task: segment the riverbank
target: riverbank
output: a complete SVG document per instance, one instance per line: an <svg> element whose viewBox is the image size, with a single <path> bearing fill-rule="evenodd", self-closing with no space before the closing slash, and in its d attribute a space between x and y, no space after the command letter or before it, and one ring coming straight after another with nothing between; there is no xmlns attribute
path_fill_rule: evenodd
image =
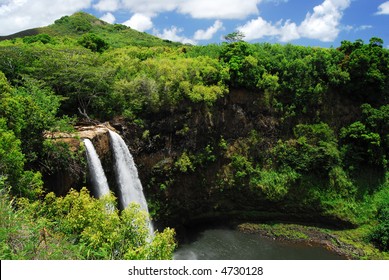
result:
<svg viewBox="0 0 389 280"><path fill-rule="evenodd" d="M266 238L288 242L304 243L313 246L322 246L330 250L347 259L367 259L371 260L382 259L389 259L389 253L385 253L380 251L371 244L366 241L366 233L369 230L365 227L361 227L356 229L338 230L325 229L316 227L293 224L272 223L264 224L243 223L237 226L237 230L248 233L257 234Z"/></svg>

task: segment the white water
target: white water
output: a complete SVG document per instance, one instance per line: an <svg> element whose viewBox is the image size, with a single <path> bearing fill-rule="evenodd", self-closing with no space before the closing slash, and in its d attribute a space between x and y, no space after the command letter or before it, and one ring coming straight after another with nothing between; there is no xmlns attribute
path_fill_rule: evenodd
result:
<svg viewBox="0 0 389 280"><path fill-rule="evenodd" d="M101 162L95 149L92 143L89 139L84 139L83 141L85 145L86 149L87 159L91 183L92 181L94 195L98 198L102 197L110 192L107 180Z"/></svg>
<svg viewBox="0 0 389 280"><path fill-rule="evenodd" d="M115 173L117 181L119 194L119 201L122 209L126 208L131 202L138 203L143 211L146 211L149 215L147 203L144 194L142 185L138 176L138 172L136 167L132 156L126 144L119 134L113 131L109 131L115 162ZM153 235L154 230L153 229L152 223L148 220L150 234Z"/></svg>

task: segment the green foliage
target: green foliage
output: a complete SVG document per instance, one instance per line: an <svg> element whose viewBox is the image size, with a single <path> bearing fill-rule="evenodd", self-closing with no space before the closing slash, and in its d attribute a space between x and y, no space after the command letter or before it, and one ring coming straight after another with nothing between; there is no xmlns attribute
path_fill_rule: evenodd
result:
<svg viewBox="0 0 389 280"><path fill-rule="evenodd" d="M187 153L188 152L183 152L180 157L179 157L175 163L175 167L181 172L185 173L190 171L194 171L195 169L195 168L190 158Z"/></svg>
<svg viewBox="0 0 389 280"><path fill-rule="evenodd" d="M52 172L60 170L74 174L82 172L81 154L73 153L65 143L43 140L53 132L69 130L74 123L91 118L97 121L122 119L144 129L144 134L133 131L140 141L139 148L155 153L166 147L165 139L171 139L181 153L175 159L160 160L153 170L147 187L161 192L153 209L163 209L169 216L182 201L175 201L174 185L198 171L211 177L200 176L196 183L218 209L260 209L259 201L280 207L282 211L313 212L340 220L361 223L371 220L378 203L371 198L380 192L388 166L389 141L388 72L389 53L380 38L372 38L368 44L360 40L353 43L344 41L338 49L328 49L264 43L251 45L243 41L240 33L226 35L231 44L200 46L186 46L165 41L120 25L111 25L83 12L61 18L49 27L33 30L39 34L0 43L0 183L14 195L37 199L41 193L42 180L37 170ZM71 252L68 256L90 259L113 258L170 258L173 246L173 233L167 229L166 235L157 235L151 243L145 242L144 216L134 207L121 213L95 213L104 208L83 192L71 192L68 198L58 198L48 195L43 206L28 202L22 211L38 213L27 217L37 225L27 224L34 230L45 224L54 235L50 250L51 256L62 256L60 246ZM23 229L8 227L25 243L25 247L12 241L6 241L7 257L50 258L40 246L33 252L37 234L27 235ZM11 208L9 215L23 215ZM15 236L7 234L7 240L15 240ZM375 219L384 224L380 216ZM227 96L230 91L235 95Z"/></svg>
<svg viewBox="0 0 389 280"><path fill-rule="evenodd" d="M377 160L379 161L382 157L376 158L377 148L378 150L381 144L380 134L369 132L364 124L358 121L352 124L348 128L343 128L341 132L341 136L345 144L345 155L347 159L352 167L360 165L368 162L371 164L375 164Z"/></svg>
<svg viewBox="0 0 389 280"><path fill-rule="evenodd" d="M340 164L341 160L336 139L332 130L327 124L321 123L320 124L306 125L297 125L294 130L295 139L291 139L284 142L280 140L273 151L275 164L281 168L286 168L290 167L298 172L305 173L313 173L320 177L326 176L333 166L336 166Z"/></svg>
<svg viewBox="0 0 389 280"><path fill-rule="evenodd" d="M300 177L298 173L293 170L289 169L290 170L283 170L278 172L274 170L260 170L256 175L251 177L250 184L254 189L260 189L264 193L266 198L272 201L276 201L280 200L286 196L288 192L290 187L293 186L297 179Z"/></svg>
<svg viewBox="0 0 389 280"><path fill-rule="evenodd" d="M224 36L224 38L227 42L231 43L235 42L239 42L243 40L245 36L242 32L238 31L234 32L233 32Z"/></svg>
<svg viewBox="0 0 389 280"><path fill-rule="evenodd" d="M364 166L369 165L375 166L385 170L387 170L389 145L388 130L389 113L388 104L375 110L370 104L364 104L362 107L363 116L361 121L358 121L341 130L340 136L344 145L343 149L345 156L345 160L350 167L357 170Z"/></svg>
<svg viewBox="0 0 389 280"><path fill-rule="evenodd" d="M73 30L79 33L84 33L90 31L92 28L92 22L95 18L94 17L82 12L78 12L71 16L65 16L55 21L55 24L63 28L69 29L73 31Z"/></svg>
<svg viewBox="0 0 389 280"><path fill-rule="evenodd" d="M98 52L101 53L107 49L108 49L109 45L108 43L95 34L93 33L88 33L84 35L81 38L78 42L80 45L94 52Z"/></svg>
<svg viewBox="0 0 389 280"><path fill-rule="evenodd" d="M0 71L0 95L2 95L6 93L9 93L11 91L11 87L8 82L6 77L5 77L4 73Z"/></svg>
<svg viewBox="0 0 389 280"><path fill-rule="evenodd" d="M11 188L12 193L21 197L26 197L30 199L36 199L42 192L43 183L39 172L24 171L25 157L21 150L20 144L21 144L20 140L16 138L13 132L7 129L4 118L0 118L0 179L2 183L9 188Z"/></svg>
<svg viewBox="0 0 389 280"><path fill-rule="evenodd" d="M2 94L0 105L0 116L6 119L8 126L22 142L22 149L28 162L31 163L37 159L42 148L43 136L43 132L48 129L56 123L56 116L59 106L61 98L48 89L43 87L35 80L25 79L24 86L15 89L9 93Z"/></svg>
<svg viewBox="0 0 389 280"><path fill-rule="evenodd" d="M43 147L42 151L41 160L42 170L47 174L66 172L68 174L72 177L76 177L85 172L86 164L84 150L81 148L76 151L71 151L69 144L65 142L60 140L58 141L50 139L46 139L43 143Z"/></svg>
<svg viewBox="0 0 389 280"><path fill-rule="evenodd" d="M389 251L389 207L387 204L386 206L380 209L378 213L378 225L375 227L370 235L370 240L378 246L381 250L385 251Z"/></svg>
<svg viewBox="0 0 389 280"><path fill-rule="evenodd" d="M0 170L2 179L8 181L12 184L15 184L18 180L23 170L24 164L25 159L20 147L20 141L15 136L13 132L7 129L5 119L1 118L0 121Z"/></svg>
<svg viewBox="0 0 389 280"><path fill-rule="evenodd" d="M348 94L352 95L355 99L377 105L381 105L388 102L388 96L387 92L388 82L388 73L389 53L386 49L382 47L383 43L382 39L373 37L367 45L363 41L359 40L354 43L343 41L339 50L345 54L342 66L350 75L350 83L347 83L344 89Z"/></svg>
<svg viewBox="0 0 389 280"><path fill-rule="evenodd" d="M54 38L47 34L37 34L39 35L32 36L28 36L23 38L23 42L29 44L30 44L34 43L39 42L43 44L54 44L56 43Z"/></svg>
<svg viewBox="0 0 389 280"><path fill-rule="evenodd" d="M168 228L163 233L156 232L155 237L151 238L147 227L145 213L139 210L139 206L134 204L125 209L121 214L113 208L115 201L111 195L99 200L92 198L86 189L82 189L80 192L72 191L66 196L62 198L55 197L52 193L48 194L43 202L31 203L21 200L17 211L13 208L11 199L3 188L0 193L0 208L1 212L0 223L0 254L2 259L129 259L171 259L175 248L174 231ZM48 231L45 242L40 241L40 232L44 228Z"/></svg>
<svg viewBox="0 0 389 280"><path fill-rule="evenodd" d="M39 238L39 233L31 234L32 225L28 218L21 210L15 211L13 207L14 203L6 188L0 186L0 256L1 260L24 259L32 258L32 253L34 250L34 244ZM1 177L0 179L0 184L1 185Z"/></svg>
<svg viewBox="0 0 389 280"><path fill-rule="evenodd" d="M351 197L355 194L356 190L356 189L353 183L343 168L339 166L334 166L329 172L328 174L329 178L329 184L330 188L343 197Z"/></svg>
<svg viewBox="0 0 389 280"><path fill-rule="evenodd" d="M220 55L220 59L222 63L226 63L229 67L230 81L230 85L234 87L242 86L248 88L255 88L258 82L258 78L259 78L262 71L262 68L258 66L258 59L253 56L253 49L248 43L244 42L234 42L236 43L227 44L223 45Z"/></svg>
<svg viewBox="0 0 389 280"><path fill-rule="evenodd" d="M123 25L119 24L109 24L91 15L79 11L71 16L65 16L60 19L55 21L55 24L42 28L42 32L55 35L61 37L66 36L78 39L83 34L92 32L98 35L112 47L123 47L131 45L144 46L150 47L158 45L161 46L175 46L181 44L177 43L167 42L143 32L139 32Z"/></svg>
<svg viewBox="0 0 389 280"><path fill-rule="evenodd" d="M266 72L264 72L261 78L258 82L256 86L261 89L264 90L264 101L266 106L269 107L273 106L275 103L275 98L279 92L280 85L279 84L279 77L276 75L278 74L272 75Z"/></svg>

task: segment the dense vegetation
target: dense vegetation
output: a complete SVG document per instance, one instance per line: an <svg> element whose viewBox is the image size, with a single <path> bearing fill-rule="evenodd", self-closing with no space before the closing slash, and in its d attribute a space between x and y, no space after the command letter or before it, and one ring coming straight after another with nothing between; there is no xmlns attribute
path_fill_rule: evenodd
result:
<svg viewBox="0 0 389 280"><path fill-rule="evenodd" d="M95 201L85 189L72 190L66 197L56 197L47 191L55 188L44 183L41 174L51 172L52 162L72 173L70 161L82 161L83 155L44 139L44 132L69 131L75 123L85 118L103 121L118 119L138 133L132 134L145 156L160 151L165 156L150 167L144 177L155 219L168 221L176 215L203 214L212 210L225 213L238 210L247 212L260 211L279 212L312 219L319 217L353 227L369 227L361 242L371 242L382 250L389 250L389 166L389 52L378 37L369 41L343 42L340 47L327 49L273 44L249 44L240 40L219 45L189 46L166 42L121 26L105 24L88 15L79 13L62 19L31 36L2 41L0 45L0 122L1 258L170 258L174 247L173 232L168 229L158 234L152 243L148 243L141 212L134 206L120 213L106 210L107 203L115 203L113 197ZM51 234L50 249L43 250L43 243L39 244L39 230L46 227ZM198 197L188 197L195 192Z"/></svg>

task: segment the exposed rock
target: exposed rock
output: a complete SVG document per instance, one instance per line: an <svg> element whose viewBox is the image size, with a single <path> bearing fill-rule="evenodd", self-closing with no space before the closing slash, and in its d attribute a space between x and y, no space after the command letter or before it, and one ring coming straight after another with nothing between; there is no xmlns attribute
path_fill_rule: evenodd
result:
<svg viewBox="0 0 389 280"><path fill-rule="evenodd" d="M48 132L44 135L46 139L51 139L55 142L68 144L69 151L76 156L70 160L66 167L66 171L59 163L49 159L51 165L50 172L42 171L45 178L46 186L50 191L54 191L58 195L64 195L72 188L79 189L86 184L88 184L86 177L85 159L82 141L84 139L90 139L95 147L96 151L99 156L103 166L107 173L107 178L111 178L113 175L112 168L112 157L110 149L109 130L116 130L108 123L92 126L75 126L76 132L72 133L53 132L55 133Z"/></svg>

